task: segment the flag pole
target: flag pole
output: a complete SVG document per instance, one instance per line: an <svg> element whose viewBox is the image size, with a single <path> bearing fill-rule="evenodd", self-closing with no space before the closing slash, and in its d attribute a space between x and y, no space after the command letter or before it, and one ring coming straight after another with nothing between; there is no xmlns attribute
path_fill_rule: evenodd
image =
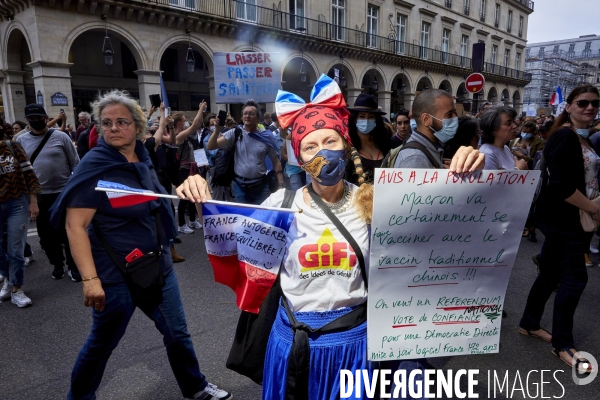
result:
<svg viewBox="0 0 600 400"><path fill-rule="evenodd" d="M211 204L216 204L246 208L277 211L282 212L289 212L294 213L298 211L285 208L271 207L256 205L223 201L211 200L210 199L205 202ZM178 196L174 195L170 195L151 192L142 192L125 190L108 188L96 187L95 190L98 191L129 194L136 195L165 198L182 200Z"/></svg>

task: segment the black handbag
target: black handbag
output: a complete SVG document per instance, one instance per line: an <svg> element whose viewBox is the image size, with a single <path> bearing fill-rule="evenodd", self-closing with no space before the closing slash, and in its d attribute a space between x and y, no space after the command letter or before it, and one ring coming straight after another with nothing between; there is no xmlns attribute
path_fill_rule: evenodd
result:
<svg viewBox="0 0 600 400"><path fill-rule="evenodd" d="M97 225L93 225L94 232L99 239L103 247L111 259L124 275L134 304L145 312L152 312L163 300L162 289L165 283L165 279L161 269L160 257L162 253L161 236L162 226L160 215L154 214L157 236L158 250L154 252L149 252L137 258L130 262L124 262L120 260Z"/></svg>
<svg viewBox="0 0 600 400"><path fill-rule="evenodd" d="M262 384L264 367L264 362L268 340L274 322L276 318L282 292L278 275L271 289L262 303L258 314L242 311L239 318L234 338L225 367L249 378L258 384ZM286 190L281 208L291 208L296 191Z"/></svg>

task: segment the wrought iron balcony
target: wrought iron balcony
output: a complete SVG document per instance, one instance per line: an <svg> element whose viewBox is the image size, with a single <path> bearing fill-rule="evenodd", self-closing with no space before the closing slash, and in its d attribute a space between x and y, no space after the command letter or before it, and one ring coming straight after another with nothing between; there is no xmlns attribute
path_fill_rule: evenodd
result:
<svg viewBox="0 0 600 400"><path fill-rule="evenodd" d="M499 26L499 21L497 18L494 22L495 29L496 28L500 27Z"/></svg>
<svg viewBox="0 0 600 400"><path fill-rule="evenodd" d="M471 13L470 12L469 6L464 6L464 15L468 15L467 16Z"/></svg>
<svg viewBox="0 0 600 400"><path fill-rule="evenodd" d="M522 38L523 32L524 31L520 30L518 32L518 37L521 38Z"/></svg>
<svg viewBox="0 0 600 400"><path fill-rule="evenodd" d="M485 15L486 14L482 13L480 15L480 20L481 22L485 22Z"/></svg>

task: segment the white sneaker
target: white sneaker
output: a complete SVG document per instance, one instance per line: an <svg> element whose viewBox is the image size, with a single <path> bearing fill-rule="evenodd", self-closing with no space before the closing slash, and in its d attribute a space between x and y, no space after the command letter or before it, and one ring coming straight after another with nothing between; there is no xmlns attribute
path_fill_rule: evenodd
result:
<svg viewBox="0 0 600 400"><path fill-rule="evenodd" d="M35 261L34 257L33 256L33 255L29 257L24 257L25 263L24 265L27 267L28 266L33 262Z"/></svg>
<svg viewBox="0 0 600 400"><path fill-rule="evenodd" d="M181 226L178 228L178 232L183 233L189 234L193 234L195 231L188 226L188 224L184 224L186 225Z"/></svg>
<svg viewBox="0 0 600 400"><path fill-rule="evenodd" d="M203 226L199 221L197 218L195 221L192 221L188 223L188 226L193 229L202 229L203 227Z"/></svg>
<svg viewBox="0 0 600 400"><path fill-rule="evenodd" d="M203 400L232 400L233 398L232 394L220 389L214 384L208 383L205 389L195 394L193 398Z"/></svg>
<svg viewBox="0 0 600 400"><path fill-rule="evenodd" d="M591 242L590 245L590 249L589 247L590 252L594 254L598 254L600 251L598 247L598 243Z"/></svg>
<svg viewBox="0 0 600 400"><path fill-rule="evenodd" d="M16 305L21 308L26 307L32 304L32 303L31 299L27 297L24 293L22 289L18 289L16 292L12 292L12 303Z"/></svg>
<svg viewBox="0 0 600 400"><path fill-rule="evenodd" d="M10 297L10 291L8 279L7 277L1 277L0 275L0 280L2 280L3 281L2 286L0 290L0 301L4 301L9 299Z"/></svg>

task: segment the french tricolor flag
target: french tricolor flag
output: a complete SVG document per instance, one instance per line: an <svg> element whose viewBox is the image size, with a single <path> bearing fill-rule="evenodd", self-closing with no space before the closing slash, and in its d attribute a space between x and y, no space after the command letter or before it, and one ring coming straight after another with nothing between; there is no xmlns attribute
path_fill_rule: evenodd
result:
<svg viewBox="0 0 600 400"><path fill-rule="evenodd" d="M560 86L558 86L555 93L552 96L549 103L551 105L558 105L563 102L563 98L562 93Z"/></svg>
<svg viewBox="0 0 600 400"><path fill-rule="evenodd" d="M280 266L285 255L287 234L294 218L294 212L288 209L268 209L237 206L233 203L227 204L203 203L204 239L209 260L213 268L215 281L230 287L237 294L236 304L242 310L258 314L261 305L276 279Z"/></svg>
<svg viewBox="0 0 600 400"><path fill-rule="evenodd" d="M113 208L122 208L136 205L158 199L158 196L153 196L155 193L149 190L132 188L122 184L100 180L97 184L97 190L100 189L106 192L110 203ZM111 191L106 189L113 189L116 191Z"/></svg>

